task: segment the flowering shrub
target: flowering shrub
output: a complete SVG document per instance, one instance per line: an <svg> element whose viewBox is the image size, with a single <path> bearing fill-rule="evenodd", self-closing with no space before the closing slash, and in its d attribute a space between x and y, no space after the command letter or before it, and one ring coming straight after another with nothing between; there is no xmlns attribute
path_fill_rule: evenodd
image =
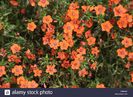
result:
<svg viewBox="0 0 133 97"><path fill-rule="evenodd" d="M0 0L0 87L3 88L45 88L107 88L125 88L133 87L133 6L133 2L129 0L63 0Z"/></svg>

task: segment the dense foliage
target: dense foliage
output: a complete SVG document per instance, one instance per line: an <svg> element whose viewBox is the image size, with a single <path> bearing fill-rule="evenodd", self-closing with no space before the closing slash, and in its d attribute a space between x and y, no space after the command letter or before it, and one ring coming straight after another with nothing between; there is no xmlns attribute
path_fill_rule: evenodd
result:
<svg viewBox="0 0 133 97"><path fill-rule="evenodd" d="M128 88L133 87L133 2L129 0L0 0L0 87L3 88L59 88L114 88Z"/></svg>

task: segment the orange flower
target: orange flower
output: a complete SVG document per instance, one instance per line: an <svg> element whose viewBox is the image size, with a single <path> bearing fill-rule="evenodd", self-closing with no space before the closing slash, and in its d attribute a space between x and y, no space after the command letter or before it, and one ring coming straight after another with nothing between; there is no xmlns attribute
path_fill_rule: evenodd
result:
<svg viewBox="0 0 133 97"><path fill-rule="evenodd" d="M122 48L117 50L117 55L122 58L125 58L128 53L125 48Z"/></svg>
<svg viewBox="0 0 133 97"><path fill-rule="evenodd" d="M0 51L0 56L5 57L7 55L7 51L3 48L1 48Z"/></svg>
<svg viewBox="0 0 133 97"><path fill-rule="evenodd" d="M97 56L99 54L99 50L98 47L95 47L91 49L91 52L92 54Z"/></svg>
<svg viewBox="0 0 133 97"><path fill-rule="evenodd" d="M32 52L28 49L25 53L25 54L28 59L35 60L35 55L31 53Z"/></svg>
<svg viewBox="0 0 133 97"><path fill-rule="evenodd" d="M90 67L91 69L96 70L97 64L97 62L94 62L94 63L90 65Z"/></svg>
<svg viewBox="0 0 133 97"><path fill-rule="evenodd" d="M94 45L96 41L96 38L94 37L89 37L87 40L89 46Z"/></svg>
<svg viewBox="0 0 133 97"><path fill-rule="evenodd" d="M77 48L77 52L82 55L86 54L86 49L82 47L81 46L78 50Z"/></svg>
<svg viewBox="0 0 133 97"><path fill-rule="evenodd" d="M133 71L132 72L131 70L130 75L133 79Z"/></svg>
<svg viewBox="0 0 133 97"><path fill-rule="evenodd" d="M85 37L88 38L92 36L91 34L91 30L89 30L85 32Z"/></svg>
<svg viewBox="0 0 133 97"><path fill-rule="evenodd" d="M77 54L75 60L79 60L77 61L82 62L84 61L84 56L80 54Z"/></svg>
<svg viewBox="0 0 133 97"><path fill-rule="evenodd" d="M117 34L115 33L111 33L111 38L114 40L115 39Z"/></svg>
<svg viewBox="0 0 133 97"><path fill-rule="evenodd" d="M77 30L80 25L81 21L79 20L72 20L74 21L70 21L70 22L74 28L74 31L76 28Z"/></svg>
<svg viewBox="0 0 133 97"><path fill-rule="evenodd" d="M118 27L122 29L122 28L126 28L128 24L127 20L126 20L122 18L120 18L117 22Z"/></svg>
<svg viewBox="0 0 133 97"><path fill-rule="evenodd" d="M49 43L50 39L49 37L45 36L42 38L43 44L44 45L45 45Z"/></svg>
<svg viewBox="0 0 133 97"><path fill-rule="evenodd" d="M64 33L72 33L72 32L74 28L73 24L71 22L67 22L63 27L64 31Z"/></svg>
<svg viewBox="0 0 133 97"><path fill-rule="evenodd" d="M133 52L129 52L128 56L128 60L131 61L133 61Z"/></svg>
<svg viewBox="0 0 133 97"><path fill-rule="evenodd" d="M128 24L129 27L133 27L133 21L129 23Z"/></svg>
<svg viewBox="0 0 133 97"><path fill-rule="evenodd" d="M122 0L110 0L112 3L117 4Z"/></svg>
<svg viewBox="0 0 133 97"><path fill-rule="evenodd" d="M8 61L11 62L20 63L21 61L21 59L15 55L9 55L8 57Z"/></svg>
<svg viewBox="0 0 133 97"><path fill-rule="evenodd" d="M77 10L75 9L79 8L78 3L77 2L73 3L73 2L69 5L69 9L72 10Z"/></svg>
<svg viewBox="0 0 133 97"><path fill-rule="evenodd" d="M65 40L67 41L67 42L69 46L69 47L73 47L74 43L74 40L70 38Z"/></svg>
<svg viewBox="0 0 133 97"><path fill-rule="evenodd" d="M61 58L59 59L62 60L66 59L66 53L64 52L58 52L58 54L57 58Z"/></svg>
<svg viewBox="0 0 133 97"><path fill-rule="evenodd" d="M49 24L52 23L53 20L51 16L49 15L45 16L43 18L43 23Z"/></svg>
<svg viewBox="0 0 133 97"><path fill-rule="evenodd" d="M18 84L20 88L28 88L28 80L27 80L22 76L21 76L17 78L17 84Z"/></svg>
<svg viewBox="0 0 133 97"><path fill-rule="evenodd" d="M20 4L15 0L10 0L10 4L14 6L18 6Z"/></svg>
<svg viewBox="0 0 133 97"><path fill-rule="evenodd" d="M27 80L22 76L18 78L17 81L18 82L20 83L18 84L20 88L28 88L29 83L28 85L29 81Z"/></svg>
<svg viewBox="0 0 133 97"><path fill-rule="evenodd" d="M4 84L0 85L0 88L10 88L11 87L10 83L2 83Z"/></svg>
<svg viewBox="0 0 133 97"><path fill-rule="evenodd" d="M6 66L0 66L0 77L1 77L6 74L5 67Z"/></svg>
<svg viewBox="0 0 133 97"><path fill-rule="evenodd" d="M81 37L81 36L83 33L85 28L83 27L85 26L81 26L76 29L75 30L77 36L80 37Z"/></svg>
<svg viewBox="0 0 133 97"><path fill-rule="evenodd" d="M97 83L96 88L105 88L104 84L98 84Z"/></svg>
<svg viewBox="0 0 133 97"><path fill-rule="evenodd" d="M55 65L47 65L46 73L50 73L48 74L52 75L58 71L55 69Z"/></svg>
<svg viewBox="0 0 133 97"><path fill-rule="evenodd" d="M55 26L51 24L48 24L48 26L46 34L47 36L47 32L49 36L50 34L52 36L55 31L54 28L55 30Z"/></svg>
<svg viewBox="0 0 133 97"><path fill-rule="evenodd" d="M79 17L79 11L77 10L68 10L67 14L68 18L69 16L71 20L77 20Z"/></svg>
<svg viewBox="0 0 133 97"><path fill-rule="evenodd" d="M48 4L49 6L49 4L48 0L40 0L38 3L38 5L42 7L46 7Z"/></svg>
<svg viewBox="0 0 133 97"><path fill-rule="evenodd" d="M71 86L71 88L78 88L80 87L76 85L72 85L74 86Z"/></svg>
<svg viewBox="0 0 133 97"><path fill-rule="evenodd" d="M39 69L38 68L36 64L32 65L30 65L30 69L29 72L30 72L35 69Z"/></svg>
<svg viewBox="0 0 133 97"><path fill-rule="evenodd" d="M93 25L93 21L94 20L90 19L86 21L85 20L85 25L89 28L91 28Z"/></svg>
<svg viewBox="0 0 133 97"><path fill-rule="evenodd" d="M123 19L129 23L132 22L133 18L132 20L133 16L132 15L126 14L122 14L121 17Z"/></svg>
<svg viewBox="0 0 133 97"><path fill-rule="evenodd" d="M121 43L126 47L124 48L127 48L133 45L132 39L127 37L125 37L122 41Z"/></svg>
<svg viewBox="0 0 133 97"><path fill-rule="evenodd" d="M77 60L75 60L71 62L71 68L75 70L75 69L79 69L80 67L80 62Z"/></svg>
<svg viewBox="0 0 133 97"><path fill-rule="evenodd" d="M106 10L106 8L101 5L99 5L95 7L96 15L100 15L101 13L103 16Z"/></svg>
<svg viewBox="0 0 133 97"><path fill-rule="evenodd" d="M58 49L59 45L59 40L53 39L51 39L49 45L50 47L54 49Z"/></svg>
<svg viewBox="0 0 133 97"><path fill-rule="evenodd" d="M35 78L36 77L38 77L36 76L40 77L42 73L42 70L40 70L37 68L33 70Z"/></svg>
<svg viewBox="0 0 133 97"><path fill-rule="evenodd" d="M17 84L19 85L23 83L26 79L22 76L21 76L17 78Z"/></svg>
<svg viewBox="0 0 133 97"><path fill-rule="evenodd" d="M67 50L69 45L66 40L62 40L64 41L60 42L60 46L61 50Z"/></svg>
<svg viewBox="0 0 133 97"><path fill-rule="evenodd" d="M69 63L69 61L64 60L62 64L61 65L62 67L67 69L68 68L72 65Z"/></svg>
<svg viewBox="0 0 133 97"><path fill-rule="evenodd" d="M84 13L85 12L86 12L90 10L90 6L81 6L81 7Z"/></svg>
<svg viewBox="0 0 133 97"><path fill-rule="evenodd" d="M41 27L42 31L45 32L47 28L46 24L43 24Z"/></svg>
<svg viewBox="0 0 133 97"><path fill-rule="evenodd" d="M71 53L71 58L74 59L75 59L77 54L79 54L77 52L73 50Z"/></svg>
<svg viewBox="0 0 133 97"><path fill-rule="evenodd" d="M78 73L80 77L86 77L84 76L88 75L88 71L84 68L85 69L80 70Z"/></svg>
<svg viewBox="0 0 133 97"><path fill-rule="evenodd" d="M34 22L30 22L32 23L28 23L27 28L28 30L33 31L35 30L37 26L36 25Z"/></svg>
<svg viewBox="0 0 133 97"><path fill-rule="evenodd" d="M126 63L124 67L127 69L128 69L132 66L131 65L128 61L128 63Z"/></svg>
<svg viewBox="0 0 133 97"><path fill-rule="evenodd" d="M82 41L80 41L80 45L83 46L87 45L86 44L86 42Z"/></svg>
<svg viewBox="0 0 133 97"><path fill-rule="evenodd" d="M107 21L101 24L102 30L103 31L108 31L106 32L110 33L110 29L111 30L113 26L112 25L109 21Z"/></svg>
<svg viewBox="0 0 133 97"><path fill-rule="evenodd" d="M133 82L133 78L132 76L130 82Z"/></svg>
<svg viewBox="0 0 133 97"><path fill-rule="evenodd" d="M120 16L128 11L121 5L118 6L113 9L115 17L116 16Z"/></svg>
<svg viewBox="0 0 133 97"><path fill-rule="evenodd" d="M28 85L27 83L28 87L26 88L37 88L38 87L38 83L36 83L33 79L32 81L28 81Z"/></svg>
<svg viewBox="0 0 133 97"><path fill-rule="evenodd" d="M72 32L70 33L63 33L63 36L65 40L72 40Z"/></svg>
<svg viewBox="0 0 133 97"><path fill-rule="evenodd" d="M35 6L36 4L35 5L35 0L29 0L29 2L31 6Z"/></svg>
<svg viewBox="0 0 133 97"><path fill-rule="evenodd" d="M133 71L131 71L130 74L131 78L130 82L133 82Z"/></svg>
<svg viewBox="0 0 133 97"><path fill-rule="evenodd" d="M14 54L18 52L20 52L21 48L18 44L13 44L10 48L10 49L12 52Z"/></svg>
<svg viewBox="0 0 133 97"><path fill-rule="evenodd" d="M28 88L28 80L26 80L22 82L19 86L21 88Z"/></svg>
<svg viewBox="0 0 133 97"><path fill-rule="evenodd" d="M13 72L15 76L19 76L19 75L23 74L23 67L18 65L15 65L13 69L12 67L12 74Z"/></svg>

